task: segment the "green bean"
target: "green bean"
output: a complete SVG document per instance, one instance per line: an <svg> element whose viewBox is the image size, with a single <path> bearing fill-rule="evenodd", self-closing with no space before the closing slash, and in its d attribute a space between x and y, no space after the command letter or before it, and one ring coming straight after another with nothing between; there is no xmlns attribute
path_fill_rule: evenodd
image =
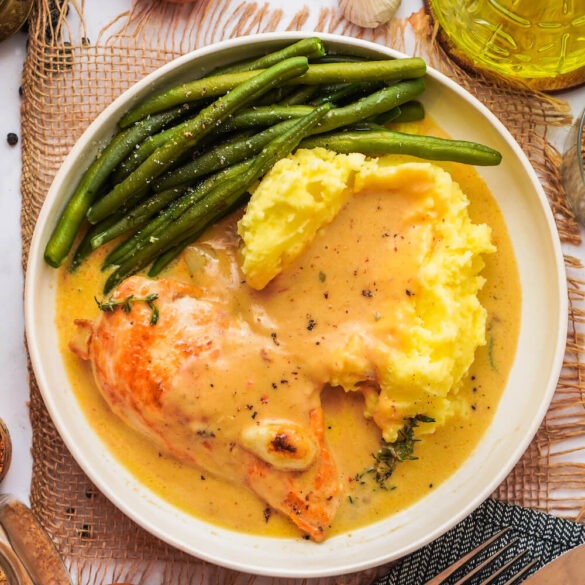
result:
<svg viewBox="0 0 585 585"><path fill-rule="evenodd" d="M424 91L424 83L422 79L412 79L393 84L345 106L333 109L329 112L314 133L329 131L344 125L349 125L383 113L419 95ZM223 126L223 130L232 130L270 126L282 121L306 116L311 110L313 106L308 105L288 106L276 106L269 107L262 106L245 109L239 112L225 122Z"/></svg>
<svg viewBox="0 0 585 585"><path fill-rule="evenodd" d="M95 235L113 225L119 218L115 216L112 216L94 226L90 225L76 248L68 268L70 272L75 272L87 257L92 253L94 249L91 244L91 240Z"/></svg>
<svg viewBox="0 0 585 585"><path fill-rule="evenodd" d="M113 215L120 216L129 210L140 204L143 199L148 196L151 190L150 184L146 183L141 186L129 196L119 208L115 210L115 212L106 217L110 217Z"/></svg>
<svg viewBox="0 0 585 585"><path fill-rule="evenodd" d="M169 127L161 131L148 136L134 148L130 154L114 169L111 176L113 184L121 182L128 176L158 148L171 138L179 133L186 131L192 119L188 119ZM207 105L211 103L211 102L205 104Z"/></svg>
<svg viewBox="0 0 585 585"><path fill-rule="evenodd" d="M294 87L285 86L281 86L274 89L267 93L259 99L254 101L252 105L257 106L269 106L274 104L279 103L288 96L294 91Z"/></svg>
<svg viewBox="0 0 585 585"><path fill-rule="evenodd" d="M219 146L191 162L173 171L154 183L154 191L184 184L218 168L222 163L226 166L258 152L274 135L283 129L283 125L290 125L293 120L288 120L244 140ZM357 123L389 109L394 110L394 115L398 115L395 105L409 99L409 96L418 95L424 88L423 80L412 80L388 87L343 108L333 109L325 115L323 121L314 131L320 133ZM247 120L256 123L263 118L264 114L271 119L281 114L285 116L305 114L311 111L311 106L302 106L286 108L277 106L265 109L253 108L236 115L232 121L234 126L238 126ZM373 125L369 124L367 129L371 130Z"/></svg>
<svg viewBox="0 0 585 585"><path fill-rule="evenodd" d="M288 58L299 56L304 56L310 59L319 58L326 55L326 50L323 41L317 37L310 37L287 46L281 49L258 58L219 68L213 71L213 75L254 70L263 69L274 65Z"/></svg>
<svg viewBox="0 0 585 585"><path fill-rule="evenodd" d="M296 85L318 85L342 83L381 82L391 82L399 80L423 77L426 72L426 64L424 60L417 57L411 58L391 59L375 61L364 61L333 63L310 64L305 73L286 83Z"/></svg>
<svg viewBox="0 0 585 585"><path fill-rule="evenodd" d="M306 105L286 106L275 105L273 106L257 106L244 109L237 113L225 122L222 128L225 131L229 131L272 126L283 121L302 118L310 113L314 110L313 106Z"/></svg>
<svg viewBox="0 0 585 585"><path fill-rule="evenodd" d="M361 152L368 154L402 154L411 155L429 160L458 162L472 165L487 166L498 165L501 161L501 154L496 150L484 145L473 142L402 133L389 130L382 130L373 132L342 132L333 134L312 136L303 140L300 147L305 148L323 147L341 153Z"/></svg>
<svg viewBox="0 0 585 585"><path fill-rule="evenodd" d="M319 85L331 83L377 82L391 82L403 79L420 78L426 73L426 64L422 58L411 58L377 61L311 64L305 72L286 83L296 85ZM146 99L123 116L119 123L122 128L148 115L168 109L176 105L199 100L207 97L222 95L258 74L261 70L218 75L200 79L174 87Z"/></svg>
<svg viewBox="0 0 585 585"><path fill-rule="evenodd" d="M229 73L244 72L265 69L277 64L286 59L298 56L304 56L310 59L314 59L322 57L326 55L326 49L322 40L317 37L310 37L312 38L302 39L297 42L276 51L267 54L261 57L219 68L214 70L212 76L223 75ZM276 92L283 92L286 88L276 88ZM277 99L272 101L281 101L277 95Z"/></svg>
<svg viewBox="0 0 585 585"><path fill-rule="evenodd" d="M221 171L201 182L189 190L166 209L131 237L109 252L102 266L102 270L113 265L120 264L135 253L138 249L157 237L160 232L164 232L183 212L206 196L220 180L227 180L243 173L251 166L253 160L248 160Z"/></svg>
<svg viewBox="0 0 585 585"><path fill-rule="evenodd" d="M159 275L161 271L165 269L169 264L181 254L184 249L195 241L205 230L207 226L206 225L197 232L192 232L182 241L169 249L156 258L150 267L147 272L147 276L154 278ZM240 206L239 200L233 207L233 210ZM226 215L230 212L229 210Z"/></svg>
<svg viewBox="0 0 585 585"><path fill-rule="evenodd" d="M424 83L422 79L413 79L391 85L346 106L332 109L313 133L324 133L341 127L363 121L371 117L384 113L421 94L424 90Z"/></svg>
<svg viewBox="0 0 585 585"><path fill-rule="evenodd" d="M381 131L386 129L386 127L371 121L365 120L365 121L356 123L342 128L341 127L340 131L349 132L362 132Z"/></svg>
<svg viewBox="0 0 585 585"><path fill-rule="evenodd" d="M72 274L76 270L91 253L93 249L91 245L91 232L95 233L95 229L99 226L89 226L89 227L77 246L73 254L73 258L69 264L69 270Z"/></svg>
<svg viewBox="0 0 585 585"><path fill-rule="evenodd" d="M132 262L134 258L164 235L185 212L192 207L202 204L210 192L223 180L227 180L241 174L251 165L252 160L234 166L208 178L189 191L183 196L174 202L166 209L140 230L108 254L102 266L102 270L115 265L119 267Z"/></svg>
<svg viewBox="0 0 585 585"><path fill-rule="evenodd" d="M180 244L188 237L197 237L209 225L231 210L244 199L250 186L262 176L279 160L292 152L300 142L322 118L331 106L326 104L316 109L307 116L298 120L294 126L274 139L253 161L247 171L240 173L233 179L220 180L207 195L201 205L192 205L158 237L150 239L149 243L123 262L108 278L105 285L106 293L119 284L124 278L142 269L161 254Z"/></svg>
<svg viewBox="0 0 585 585"><path fill-rule="evenodd" d="M253 106L237 114L225 122L223 127L217 129L226 132L234 130L273 126L278 123L287 120L297 119L306 115L312 111L312 106L305 106L287 107L279 105L277 106ZM191 120L187 120L182 123L147 138L130 155L114 173L113 177L114 183L122 181L144 162L154 151L176 135L186 130Z"/></svg>
<svg viewBox="0 0 585 585"><path fill-rule="evenodd" d="M91 238L90 245L93 250L108 242L139 227L183 193L184 189L169 188L153 194L133 208L128 213L122 214L118 220L100 230L96 230Z"/></svg>
<svg viewBox="0 0 585 585"><path fill-rule="evenodd" d="M182 132L167 141L154 152L133 172L88 210L87 217L91 223L97 223L121 207L128 198L136 191L152 181L177 162L184 153L192 148L211 132L236 109L263 94L284 81L307 70L308 64L306 57L293 57L265 70L239 85L227 94L218 99L192 119Z"/></svg>
<svg viewBox="0 0 585 585"><path fill-rule="evenodd" d="M165 269L171 262L181 254L184 249L195 241L205 230L208 226L207 223L196 232L192 232L183 240L163 253L154 260L146 275L153 278L159 275L161 271ZM226 215L233 211L240 206L241 202L237 200L230 210L229 208L225 214Z"/></svg>
<svg viewBox="0 0 585 585"><path fill-rule="evenodd" d="M318 90L318 86L301 86L290 94L282 99L276 104L279 106L293 106L306 104L315 94Z"/></svg>
<svg viewBox="0 0 585 585"><path fill-rule="evenodd" d="M334 63L357 62L361 62L369 60L368 58L359 56L353 55L334 53L329 53L317 60L317 63Z"/></svg>
<svg viewBox="0 0 585 585"><path fill-rule="evenodd" d="M402 114L402 104L401 106L397 106L379 115L371 117L369 120L369 122L382 128L387 124L398 120Z"/></svg>
<svg viewBox="0 0 585 585"><path fill-rule="evenodd" d="M154 151L168 140L172 136L176 134L175 126L164 131L148 137L130 153L130 155L112 172L112 181L114 185L120 183L133 173Z"/></svg>
<svg viewBox="0 0 585 585"><path fill-rule="evenodd" d="M192 82L173 87L161 93L147 98L124 115L118 122L119 128L124 128L156 112L164 111L178 104L189 103L222 96L242 83L248 81L261 71L256 71L228 74L202 78Z"/></svg>
<svg viewBox="0 0 585 585"><path fill-rule="evenodd" d="M399 115L393 119L389 119L384 121L381 117L377 119L378 123L384 124L391 122L410 122L422 120L425 116L425 110L423 104L417 100L413 100L402 104L401 103Z"/></svg>
<svg viewBox="0 0 585 585"><path fill-rule="evenodd" d="M188 163L176 169L172 170L153 183L153 190L157 191L190 183L200 177L220 169L234 164L256 154L273 139L279 134L285 131L295 124L295 120L287 120L251 136L223 143L212 149Z"/></svg>
<svg viewBox="0 0 585 585"><path fill-rule="evenodd" d="M415 99L404 103L399 106L377 116L373 117L372 121L377 124L383 126L390 123L397 123L418 121L424 119L425 111L423 104Z"/></svg>
<svg viewBox="0 0 585 585"><path fill-rule="evenodd" d="M338 104L344 100L354 97L357 95L368 93L373 91L379 88L380 83L351 83L347 84L342 84L318 97L309 101L309 105L317 106L323 103L331 103Z"/></svg>
<svg viewBox="0 0 585 585"><path fill-rule="evenodd" d="M171 139L187 129L192 120L185 120L184 122L148 137L115 169L112 175L112 179L114 184L120 183L125 179L143 163L152 154L161 146Z"/></svg>
<svg viewBox="0 0 585 585"><path fill-rule="evenodd" d="M171 171L153 183L153 187L155 191L186 183L208 173L243 159L243 157L256 153L276 131L269 128L252 137L222 144L191 162ZM392 86L358 102L330 112L326 115L322 126L314 130L320 132L330 131L343 125L352 125L391 106L422 90L422 83L419 79L412 82L404 82L404 86L399 84ZM301 106L289 107L275 106L273 107L256 107L244 110L225 123L223 130L266 126L272 123L282 129L287 127L286 123L306 115L312 111L312 106ZM366 128L370 130L376 125L369 123ZM405 97L404 90L409 92ZM395 108L394 115L398 114Z"/></svg>
<svg viewBox="0 0 585 585"><path fill-rule="evenodd" d="M76 237L84 221L87 211L108 179L113 169L147 136L158 130L184 114L190 108L183 106L145 119L115 135L106 147L94 160L82 177L62 212L46 246L44 253L45 260L49 265L56 267L60 266L69 253Z"/></svg>
<svg viewBox="0 0 585 585"><path fill-rule="evenodd" d="M152 264L146 275L153 278L159 275L162 270L176 258L180 255L183 250L194 240L190 237L184 241L171 248L159 256Z"/></svg>

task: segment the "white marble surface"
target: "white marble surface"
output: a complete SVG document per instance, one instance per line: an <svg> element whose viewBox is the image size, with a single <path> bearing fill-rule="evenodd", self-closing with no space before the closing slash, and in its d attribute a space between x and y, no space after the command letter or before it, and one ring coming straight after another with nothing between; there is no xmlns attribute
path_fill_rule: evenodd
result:
<svg viewBox="0 0 585 585"><path fill-rule="evenodd" d="M13 493L25 501L28 500L32 463L30 454L31 432L27 402L29 393L24 340L24 323L22 303L23 279L21 264L20 214L21 206L20 183L21 156L20 147L20 102L19 93L20 77L25 55L25 34L18 33L0 45L0 154L0 272L1 276L0 300L3 316L0 328L0 368L2 382L0 388L0 416L6 423L11 433L13 445L13 463L2 485L2 491ZM9 146L6 137L11 131L19 135L19 143L15 146Z"/></svg>
<svg viewBox="0 0 585 585"><path fill-rule="evenodd" d="M25 57L25 34L17 33L14 37L0 44L0 143L0 269L3 283L0 287L1 327L0 342L0 370L2 377L0 388L0 414L10 429L13 441L13 463L1 491L13 493L24 501L28 502L32 467L32 460L30 455L31 433L28 409L28 375L26 369L22 299L23 277L21 265L20 218L20 170L21 166L20 145L12 147L7 144L6 136L10 131L20 135L19 88L22 65ZM90 0L84 3L89 38L95 38L101 27L130 5L130 0L110 0L106 2ZM569 100L575 115L585 107L585 88L565 92L562 96ZM303 0L270 0L273 5L283 8L291 14L308 3ZM421 3L417 0L409 0L402 4L399 15L403 16L419 8ZM335 0L312 0L311 6L335 6ZM562 148L566 131L560 131L555 136L555 142ZM583 258L585 254L585 245L572 252Z"/></svg>

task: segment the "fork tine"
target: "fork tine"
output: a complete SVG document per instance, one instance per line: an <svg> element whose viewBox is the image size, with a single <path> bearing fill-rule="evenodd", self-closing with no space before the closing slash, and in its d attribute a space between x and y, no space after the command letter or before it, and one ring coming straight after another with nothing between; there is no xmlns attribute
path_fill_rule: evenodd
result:
<svg viewBox="0 0 585 585"><path fill-rule="evenodd" d="M467 581L473 576L477 573L485 568L499 557L508 549L520 539L516 538L506 545L491 554L484 560L482 562L467 573L460 579L452 585L461 585ZM525 553L521 553L520 557L521 556Z"/></svg>
<svg viewBox="0 0 585 585"><path fill-rule="evenodd" d="M493 582L496 578L507 570L511 566L527 554L528 551L523 551L508 561L501 567L492 574L484 581L479 585L488 585ZM509 581L505 585L513 582L522 573L518 573ZM535 562L533 560L532 564Z"/></svg>
<svg viewBox="0 0 585 585"><path fill-rule="evenodd" d="M428 581L425 585L440 585L445 579L451 575L466 563L510 530L509 526L497 533L454 563L435 577Z"/></svg>
<svg viewBox="0 0 585 585"><path fill-rule="evenodd" d="M519 578L529 571L532 567L538 563L539 559L534 559L524 567L508 580L502 585L511 585L516 582ZM489 585L489 580L488 582L481 585ZM518 555L521 556L523 555Z"/></svg>

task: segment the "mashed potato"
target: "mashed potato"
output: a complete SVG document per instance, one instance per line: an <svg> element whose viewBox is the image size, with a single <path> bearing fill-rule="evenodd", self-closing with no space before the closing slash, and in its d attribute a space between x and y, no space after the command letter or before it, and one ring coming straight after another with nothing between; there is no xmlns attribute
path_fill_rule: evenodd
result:
<svg viewBox="0 0 585 585"><path fill-rule="evenodd" d="M456 410L468 407L457 398L457 390L473 361L476 348L485 343L486 310L480 304L477 294L485 281L479 274L484 265L482 254L495 252L489 226L472 224L467 211L469 200L448 173L433 165L416 163L385 166L383 159L376 168L369 167L356 178L355 193L371 188L423 190L428 195L420 212L420 237L426 238L425 255L421 262L416 291L401 308L403 317L399 345L388 349L379 367L381 392L368 391L366 411L390 439L404 419L423 413L434 418L437 424L442 424ZM429 432L434 426L423 425L421 430Z"/></svg>
<svg viewBox="0 0 585 585"><path fill-rule="evenodd" d="M255 289L261 289L292 262L310 244L318 230L333 219L351 194L355 174L367 164L365 155L357 153L347 155L339 154L320 148L312 150L300 150L294 155L280 160L264 178L250 200L246 213L238 225L238 230L243 239L242 268L248 284Z"/></svg>
<svg viewBox="0 0 585 585"><path fill-rule="evenodd" d="M360 155L337 155L323 149L302 150L278 163L254 191L247 210L238 227L243 241L242 268L249 284L261 289L310 245L317 232L334 219L349 198L371 191L411 193L419 202L403 220L410 234L419 242L416 274L410 291L392 307L393 323L376 341L376 348L368 347L366 338L358 333L349 336L335 351L330 384L342 386L346 391L359 390L365 395L365 414L377 423L386 441L394 441L406 420L421 413L431 417L437 422L420 426L421 432L430 432L455 412L467 408L456 394L474 359L476 348L485 343L486 312L478 300L478 293L484 281L480 274L484 265L482 254L495 252L489 226L472 224L467 211L469 200L448 173L433 164L418 162L397 163L396 157L367 158ZM370 372L364 384L364 370Z"/></svg>

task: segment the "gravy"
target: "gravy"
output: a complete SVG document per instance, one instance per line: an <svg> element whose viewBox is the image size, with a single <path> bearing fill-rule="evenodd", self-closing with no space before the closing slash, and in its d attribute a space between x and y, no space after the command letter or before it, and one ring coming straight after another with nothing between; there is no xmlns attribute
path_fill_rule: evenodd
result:
<svg viewBox="0 0 585 585"><path fill-rule="evenodd" d="M372 463L371 455L379 449L380 430L363 417L364 403L360 394L326 386L321 395L326 421L326 440L337 461L346 492L330 535L351 531L403 509L424 496L452 474L469 455L488 425L504 387L514 356L519 326L521 294L515 260L503 218L492 196L475 169L454 163L439 164L449 172L471 200L470 211L473 222L490 224L498 253L486 255L483 276L487 279L479 298L488 312L488 343L477 351L476 358L460 393L473 405L470 417L456 415L434 433L425 437L416 445L416 460L399 464L391 480L393 490L376 489L374 484L356 482L354 478ZM336 226L361 232L365 249L375 249L374 235L391 216L375 208L385 203L377 194L352 199L336 220L318 236L309 253L261 292L241 286L237 263L235 225L240 213L233 214L205 234L195 249L170 267L165 276L194 282L205 291L228 291L235 310L249 314L249 320L263 330L272 326L267 315L280 315L285 323L301 319L304 326L294 329L309 349L305 355L316 371L327 346L322 319L339 319L342 312L349 320L371 310L367 296L359 293L372 285L346 275L359 273L361 265L368 260L360 248L342 232L335 232ZM119 461L149 489L191 515L234 530L274 536L298 537L298 531L284 518L274 513L267 522L264 512L266 506L250 492L224 482L166 456L116 418L97 391L89 366L70 353L66 345L74 333L73 318L94 319L99 314L94 297L103 285L103 273L98 269L104 253L98 250L74 275L63 269L59 273L57 322L63 356L76 397L86 414L89 423ZM208 269L198 273L184 258L202 251L209 256ZM400 272L400 263L409 264L407 255L396 255L395 265L384 268ZM399 281L395 287L382 292L388 298L405 288ZM343 283L332 289L333 282ZM284 336L289 329L281 327Z"/></svg>

